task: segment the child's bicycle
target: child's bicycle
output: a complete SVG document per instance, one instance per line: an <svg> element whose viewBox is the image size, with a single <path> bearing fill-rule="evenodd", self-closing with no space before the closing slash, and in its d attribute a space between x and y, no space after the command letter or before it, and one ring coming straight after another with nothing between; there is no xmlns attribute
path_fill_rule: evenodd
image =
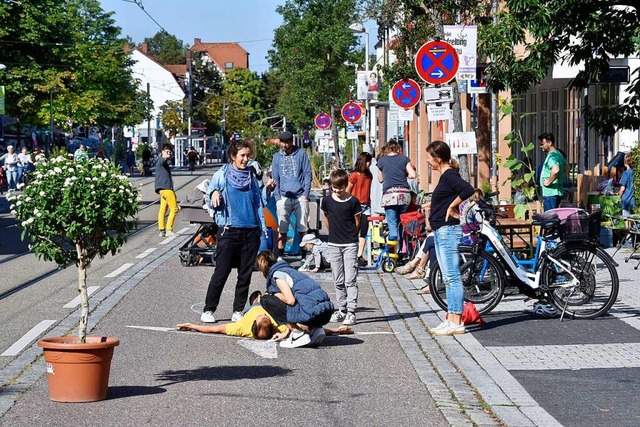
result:
<svg viewBox="0 0 640 427"><path fill-rule="evenodd" d="M494 207L485 201L480 200L474 213L476 226L471 233L473 243L460 246L460 266L465 300L474 303L481 315L488 313L497 306L503 295L507 279L506 273L517 283L522 293L535 298L545 299L562 312L561 320L565 313L574 318L595 318L605 314L616 301L619 287L619 280L615 262L610 255L598 246L601 210L590 214L580 210L561 220L555 212L550 211L543 214L536 214L532 225L541 227L534 259L520 261L512 254L495 227L496 219L499 215ZM435 302L443 309L447 310L446 289L439 266L435 266L430 273L430 281Z"/></svg>
<svg viewBox="0 0 640 427"><path fill-rule="evenodd" d="M398 241L390 240L387 239L388 232L385 227L384 220L384 216L369 216L370 225L369 229L371 234L372 249L371 254L373 265L369 267L359 267L360 270L382 270L386 272L393 272L398 262L399 256L394 249L398 247Z"/></svg>

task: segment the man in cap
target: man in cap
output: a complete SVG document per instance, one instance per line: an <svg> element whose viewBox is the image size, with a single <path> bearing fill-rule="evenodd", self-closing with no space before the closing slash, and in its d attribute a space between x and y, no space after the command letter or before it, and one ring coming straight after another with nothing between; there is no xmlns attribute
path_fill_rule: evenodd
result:
<svg viewBox="0 0 640 427"><path fill-rule="evenodd" d="M293 225L302 239L308 230L309 206L309 196L311 187L312 175L310 161L305 151L293 145L293 133L286 131L279 136L281 150L273 155L272 170L275 187L273 194L276 200L279 238L277 245L277 254L282 255L284 251L291 214L295 213L296 221Z"/></svg>

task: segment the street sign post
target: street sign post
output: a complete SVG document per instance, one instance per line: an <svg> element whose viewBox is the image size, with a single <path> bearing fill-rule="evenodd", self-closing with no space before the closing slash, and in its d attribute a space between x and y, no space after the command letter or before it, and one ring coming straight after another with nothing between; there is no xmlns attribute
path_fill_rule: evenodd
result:
<svg viewBox="0 0 640 427"><path fill-rule="evenodd" d="M397 105L405 109L408 109L413 107L419 103L421 95L421 89L418 83L411 79L404 79L396 82L392 88L392 98Z"/></svg>
<svg viewBox="0 0 640 427"><path fill-rule="evenodd" d="M455 77L459 67L459 59L456 50L449 44L443 41L430 41L421 46L416 55L415 60L415 68L421 79L430 84L436 85L448 83Z"/></svg>
<svg viewBox="0 0 640 427"><path fill-rule="evenodd" d="M331 118L328 114L323 112L324 113L320 113L316 116L314 121L317 128L322 130L326 130L330 127L332 122Z"/></svg>
<svg viewBox="0 0 640 427"><path fill-rule="evenodd" d="M350 123L354 123L358 121L362 118L362 107L358 104L354 102L347 102L342 108L341 112L344 120Z"/></svg>

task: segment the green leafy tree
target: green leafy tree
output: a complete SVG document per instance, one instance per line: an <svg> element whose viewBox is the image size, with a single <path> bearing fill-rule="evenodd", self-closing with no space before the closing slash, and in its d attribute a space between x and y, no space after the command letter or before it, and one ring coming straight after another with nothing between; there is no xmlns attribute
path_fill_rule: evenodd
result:
<svg viewBox="0 0 640 427"><path fill-rule="evenodd" d="M28 236L31 248L38 259L55 262L62 267L74 263L78 270L78 288L81 298L81 321L78 329L80 342L84 343L86 338L89 309L86 278L88 269L95 258L115 253L126 241L127 233L135 227L135 217L138 210L138 190L110 161L94 158L75 163L72 156L59 156L48 161L44 160L37 163L35 171L21 194L11 193L8 198L11 203L11 212L21 223L23 229L22 238Z"/></svg>
<svg viewBox="0 0 640 427"><path fill-rule="evenodd" d="M191 77L190 90L192 91L190 111L192 115L193 120L201 124L207 124L207 103L209 98L217 95L222 92L222 85L224 77L209 58L206 52L190 51L189 56L191 63Z"/></svg>
<svg viewBox="0 0 640 427"><path fill-rule="evenodd" d="M188 46L174 35L170 34L164 30L161 30L152 37L143 39L147 46L147 52L158 60L162 64L186 64L186 53Z"/></svg>
<svg viewBox="0 0 640 427"><path fill-rule="evenodd" d="M224 90L228 93L233 94L237 101L242 104L245 108L249 117L254 120L267 116L264 113L265 108L264 89L264 84L258 74L247 69L238 68L229 71L226 75L222 85Z"/></svg>
<svg viewBox="0 0 640 427"><path fill-rule="evenodd" d="M187 124L184 119L184 113L186 110L185 101L167 101L161 108L161 114L160 119L163 129L169 134L169 138L171 139L178 135L187 132Z"/></svg>
<svg viewBox="0 0 640 427"><path fill-rule="evenodd" d="M283 18L283 24L275 31L273 48L269 53L269 61L280 85L277 108L278 113L284 114L288 121L301 128L313 123L313 118L321 111L337 110L350 96L349 88L354 81L353 67L347 64L356 62L358 56L356 36L348 29L349 25L358 20L355 0L311 0L307 1L289 0L284 5L277 7L277 11Z"/></svg>

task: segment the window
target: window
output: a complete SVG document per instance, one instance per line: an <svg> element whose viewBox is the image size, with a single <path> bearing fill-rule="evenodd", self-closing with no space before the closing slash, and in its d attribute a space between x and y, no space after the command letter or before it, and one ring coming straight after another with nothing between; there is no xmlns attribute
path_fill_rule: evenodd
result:
<svg viewBox="0 0 640 427"><path fill-rule="evenodd" d="M234 67L234 66L233 62L225 62L225 69L233 69Z"/></svg>

